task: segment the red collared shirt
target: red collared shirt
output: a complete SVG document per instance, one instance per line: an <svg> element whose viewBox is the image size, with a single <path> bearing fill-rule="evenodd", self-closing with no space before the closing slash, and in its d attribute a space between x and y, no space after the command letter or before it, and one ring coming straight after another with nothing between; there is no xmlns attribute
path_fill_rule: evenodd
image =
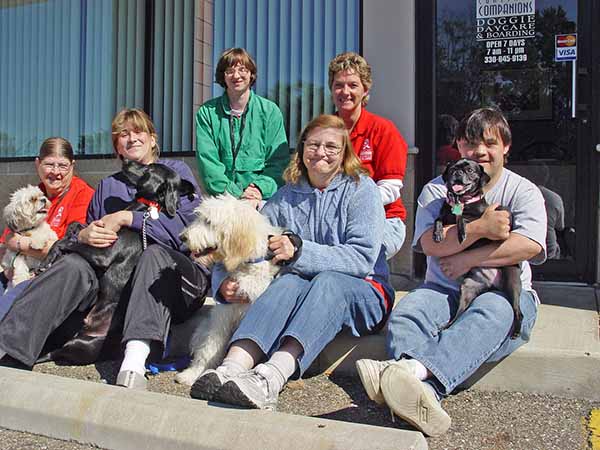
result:
<svg viewBox="0 0 600 450"><path fill-rule="evenodd" d="M375 182L388 179L396 179L403 180L407 161L407 144L393 123L389 120L369 112L363 107L359 118L350 135L351 142L357 155ZM386 218L399 218L405 221L406 215L406 210L400 197L395 201L385 206Z"/></svg>

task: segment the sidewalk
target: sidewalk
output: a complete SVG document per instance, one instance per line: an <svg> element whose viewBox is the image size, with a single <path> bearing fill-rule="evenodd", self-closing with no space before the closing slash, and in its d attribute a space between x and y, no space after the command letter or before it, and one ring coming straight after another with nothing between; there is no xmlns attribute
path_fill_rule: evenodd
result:
<svg viewBox="0 0 600 450"><path fill-rule="evenodd" d="M253 449L290 448L307 449L364 448L427 449L427 443L420 433L410 431L278 413L269 413L218 407L199 401L147 392L132 392L111 386L34 373L22 372L0 368L0 426L59 438L91 443L106 448L223 448L246 448ZM593 288L561 289L551 286L540 290L542 299L550 304L541 305L532 341L494 367L484 367L471 382L474 390L536 392L598 400L600 396L600 348L598 336L598 316ZM341 335L323 352L313 367L313 371L344 373L355 376L354 361L360 357L383 358L383 334L359 339ZM575 301L577 308L555 305L567 303L564 298Z"/></svg>

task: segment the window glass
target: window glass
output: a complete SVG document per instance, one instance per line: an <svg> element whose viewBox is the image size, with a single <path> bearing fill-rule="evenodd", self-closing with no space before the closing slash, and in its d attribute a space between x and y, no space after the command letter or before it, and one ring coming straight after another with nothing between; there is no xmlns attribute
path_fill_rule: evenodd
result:
<svg viewBox="0 0 600 450"><path fill-rule="evenodd" d="M36 2L15 0L10 2L0 1L0 134L0 157L36 156L40 143L49 136L62 136L70 141L78 155L109 154L113 152L110 131L112 116L123 107L143 108L152 116L158 131L162 152L191 151L193 35L194 0L147 2L143 0L114 1L54 0Z"/></svg>
<svg viewBox="0 0 600 450"><path fill-rule="evenodd" d="M344 51L359 51L359 0L250 1L242 0L222 0L214 4L214 50L213 59L215 68L222 51L232 47L245 47L257 62L258 76L255 86L255 92L276 102L282 111L291 146L295 147L299 131L310 119L319 114L333 112L327 80L328 63L335 55ZM222 95L223 89L214 83L213 96Z"/></svg>

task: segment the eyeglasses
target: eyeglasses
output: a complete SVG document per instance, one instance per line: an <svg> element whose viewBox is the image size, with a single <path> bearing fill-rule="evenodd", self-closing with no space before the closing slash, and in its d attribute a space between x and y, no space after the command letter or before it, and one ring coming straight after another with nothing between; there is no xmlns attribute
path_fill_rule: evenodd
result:
<svg viewBox="0 0 600 450"><path fill-rule="evenodd" d="M236 72L243 76L250 74L250 70L244 66L240 66L242 67L238 67L230 68L228 69L224 72L226 76L233 76Z"/></svg>
<svg viewBox="0 0 600 450"><path fill-rule="evenodd" d="M316 154L319 149L323 147L325 151L325 155L329 157L338 155L341 151L342 147L332 142L321 143L314 141L304 141L304 149L305 153L310 154Z"/></svg>
<svg viewBox="0 0 600 450"><path fill-rule="evenodd" d="M45 162L47 163L41 163L42 168L46 171L49 172L53 170L57 170L62 173L65 173L69 171L72 165L72 163L51 163Z"/></svg>

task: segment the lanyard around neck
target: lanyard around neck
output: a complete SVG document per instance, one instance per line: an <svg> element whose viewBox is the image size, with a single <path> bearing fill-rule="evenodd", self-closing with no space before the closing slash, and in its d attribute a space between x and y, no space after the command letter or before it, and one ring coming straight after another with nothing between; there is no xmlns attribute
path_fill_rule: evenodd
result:
<svg viewBox="0 0 600 450"><path fill-rule="evenodd" d="M230 137L232 153L234 161L240 149L242 141L245 124L246 116L246 112L244 112L241 117L241 120L239 132L239 140L236 147L235 142L234 129L233 122L233 118L230 113L229 117Z"/></svg>

